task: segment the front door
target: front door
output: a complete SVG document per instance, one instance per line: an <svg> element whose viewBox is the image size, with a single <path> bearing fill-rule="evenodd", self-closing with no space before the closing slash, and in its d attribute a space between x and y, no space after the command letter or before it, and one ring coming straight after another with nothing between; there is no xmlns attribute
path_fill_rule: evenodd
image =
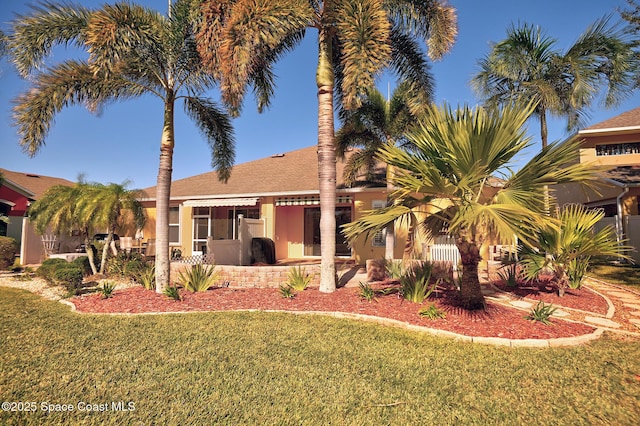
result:
<svg viewBox="0 0 640 426"><path fill-rule="evenodd" d="M304 208L304 256L321 256L321 251L320 246L321 242L320 235L320 207ZM336 208L336 233L335 237L336 241L336 256L350 256L351 252L346 240L341 231L341 226L347 223L351 222L351 206L341 206Z"/></svg>

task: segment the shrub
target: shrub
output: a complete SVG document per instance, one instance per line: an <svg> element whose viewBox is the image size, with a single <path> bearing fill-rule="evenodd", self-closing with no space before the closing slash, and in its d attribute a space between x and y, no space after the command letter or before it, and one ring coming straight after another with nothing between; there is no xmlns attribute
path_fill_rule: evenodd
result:
<svg viewBox="0 0 640 426"><path fill-rule="evenodd" d="M375 296L376 294L370 284L361 282L359 284L359 294L360 298L366 300L370 302L374 300L377 300Z"/></svg>
<svg viewBox="0 0 640 426"><path fill-rule="evenodd" d="M552 324L549 319L556 310L558 308L552 307L552 304L547 305L540 300L538 303L525 318L532 321L537 321L541 322L546 325Z"/></svg>
<svg viewBox="0 0 640 426"><path fill-rule="evenodd" d="M82 283L83 277L83 271L78 267L67 262L67 266L59 265L52 274L53 281L55 284L65 286L71 296L72 295L76 294Z"/></svg>
<svg viewBox="0 0 640 426"><path fill-rule="evenodd" d="M108 275L124 278L128 278L137 281L139 275L145 264L142 255L135 253L120 252L115 256L110 256L107 260L105 270Z"/></svg>
<svg viewBox="0 0 640 426"><path fill-rule="evenodd" d="M92 274L92 271L90 263L88 256L82 256L73 260L71 263L77 266L82 269L84 275L87 276Z"/></svg>
<svg viewBox="0 0 640 426"><path fill-rule="evenodd" d="M512 263L502 267L498 272L499 278L509 287L513 287L517 286L518 282L521 279L517 263Z"/></svg>
<svg viewBox="0 0 640 426"><path fill-rule="evenodd" d="M291 267L288 273L288 279L287 284L295 290L302 291L306 289L311 282L314 276L307 274L305 268L299 267Z"/></svg>
<svg viewBox="0 0 640 426"><path fill-rule="evenodd" d="M176 301L182 301L182 297L178 289L175 285L171 285L167 286L163 292L164 295Z"/></svg>
<svg viewBox="0 0 640 426"><path fill-rule="evenodd" d="M99 291L104 299L111 298L115 289L116 285L115 282L109 281L105 281L101 287L99 287Z"/></svg>
<svg viewBox="0 0 640 426"><path fill-rule="evenodd" d="M51 259L46 259L37 270L36 273L37 276L46 280L50 283L54 283L53 274L57 268L63 265L68 265L68 263L65 259L53 258Z"/></svg>
<svg viewBox="0 0 640 426"><path fill-rule="evenodd" d="M211 266L205 266L201 264L197 264L190 268L179 273L178 281L183 285L186 290L193 292L207 291L218 278L218 274L215 270L215 265Z"/></svg>
<svg viewBox="0 0 640 426"><path fill-rule="evenodd" d="M440 309L434 304L430 304L430 305L424 308L420 309L418 313L421 317L425 317L432 320L446 318L446 312Z"/></svg>
<svg viewBox="0 0 640 426"><path fill-rule="evenodd" d="M145 289L150 290L155 290L156 287L155 282L155 265L145 265L144 268L140 272L137 282L139 282Z"/></svg>
<svg viewBox="0 0 640 426"><path fill-rule="evenodd" d="M0 236L0 270L6 270L14 264L15 259L15 255L18 250L18 245L15 239L8 237Z"/></svg>
<svg viewBox="0 0 640 426"><path fill-rule="evenodd" d="M293 298L295 297L295 293L292 287L288 285L281 284L279 287L279 292L283 298L289 298L287 299Z"/></svg>
<svg viewBox="0 0 640 426"><path fill-rule="evenodd" d="M402 260L396 260L386 259L385 262L385 267L388 277L392 279L400 279L404 273L404 268Z"/></svg>
<svg viewBox="0 0 640 426"><path fill-rule="evenodd" d="M400 279L402 295L404 299L417 303L422 303L433 291L435 287L435 284L430 284L430 280L432 271L432 265L428 262L418 262L406 271L405 272Z"/></svg>

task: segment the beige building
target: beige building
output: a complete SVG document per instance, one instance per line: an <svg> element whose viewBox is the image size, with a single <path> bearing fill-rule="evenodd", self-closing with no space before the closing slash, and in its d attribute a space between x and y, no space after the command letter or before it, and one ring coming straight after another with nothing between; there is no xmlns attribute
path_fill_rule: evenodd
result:
<svg viewBox="0 0 640 426"><path fill-rule="evenodd" d="M558 189L558 200L560 205L568 203L581 203L594 208L603 208L606 217L602 224L609 224L615 227L619 239L627 239L627 244L634 246L636 249L632 256L636 262L640 262L640 121L640 107L639 107L579 131L577 135L582 141L580 152L580 162L592 164L603 169L603 180L598 192L588 191L574 185Z"/></svg>

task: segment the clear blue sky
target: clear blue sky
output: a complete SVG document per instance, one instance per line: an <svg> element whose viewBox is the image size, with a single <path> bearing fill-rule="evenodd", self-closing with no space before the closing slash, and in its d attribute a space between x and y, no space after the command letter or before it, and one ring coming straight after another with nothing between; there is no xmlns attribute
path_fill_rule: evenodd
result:
<svg viewBox="0 0 640 426"><path fill-rule="evenodd" d="M100 116L94 116L81 107L68 108L58 115L41 151L33 159L22 152L11 116L12 99L29 87L28 82L21 80L5 57L0 63L0 168L60 177L75 181L79 173L85 173L88 180L106 183L132 180L132 188L143 188L156 184L162 121L162 106L160 100L152 96L108 105ZM459 36L452 52L432 67L437 87L435 99L437 103L468 104L475 105L477 101L468 83L477 69L477 61L487 53L491 43L504 39L507 27L513 23L524 22L539 25L551 36L558 39L558 48L566 49L589 24L606 14L614 14L614 19L619 19L618 8L627 6L625 0L449 0L458 11ZM236 163L241 163L275 154L317 144L317 105L315 81L316 51L316 32L309 32L306 41L277 65L277 90L270 110L257 114L253 98L247 98L242 116L234 121L236 140ZM210 153L207 145L197 129L183 113L181 105L177 107L176 126L176 146L174 154L174 180L210 171ZM606 110L599 104L591 112L589 124L594 124L640 105L640 93L636 93L617 108ZM26 13L29 1L14 0L0 7L0 26L7 33L15 13ZM549 141L563 139L568 136L563 121L551 121ZM137 2L166 13L167 0L141 0ZM530 121L529 128L535 139L535 151L540 146L538 121ZM383 76L378 83L381 90L394 85L394 78ZM48 63L64 59L64 51L57 51ZM86 0L78 2L88 6L97 6L104 1ZM218 93L212 91L209 95L218 102Z"/></svg>

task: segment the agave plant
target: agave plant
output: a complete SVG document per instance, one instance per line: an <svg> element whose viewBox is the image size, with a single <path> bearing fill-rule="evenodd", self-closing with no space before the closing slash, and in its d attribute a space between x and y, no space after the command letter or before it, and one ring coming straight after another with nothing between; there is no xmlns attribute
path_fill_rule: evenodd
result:
<svg viewBox="0 0 640 426"><path fill-rule="evenodd" d="M193 292L199 292L208 290L215 282L218 278L219 274L215 270L215 266L205 266L201 264L196 264L191 268L179 273L178 281L183 285L186 290Z"/></svg>

